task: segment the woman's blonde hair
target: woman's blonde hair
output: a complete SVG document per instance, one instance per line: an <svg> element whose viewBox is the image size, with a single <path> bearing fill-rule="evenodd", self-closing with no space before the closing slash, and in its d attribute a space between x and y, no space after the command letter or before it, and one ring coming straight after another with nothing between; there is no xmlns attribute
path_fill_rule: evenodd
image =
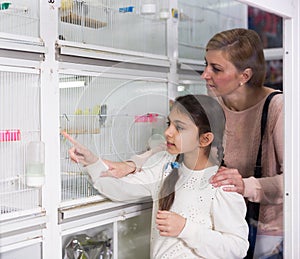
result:
<svg viewBox="0 0 300 259"><path fill-rule="evenodd" d="M255 31L247 29L241 28L234 29L223 31L214 35L208 42L206 47L206 51L213 50L221 50L226 54L229 61L233 63L237 70L241 72L248 68L252 69L253 75L247 83L248 86L260 87L263 86L266 74L266 66L265 59L263 51L263 45L261 40L259 36Z"/></svg>

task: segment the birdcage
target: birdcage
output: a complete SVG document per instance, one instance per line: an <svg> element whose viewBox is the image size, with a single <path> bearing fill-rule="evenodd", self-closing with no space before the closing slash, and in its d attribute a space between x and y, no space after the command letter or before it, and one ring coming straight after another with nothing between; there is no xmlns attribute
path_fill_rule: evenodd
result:
<svg viewBox="0 0 300 259"><path fill-rule="evenodd" d="M37 0L27 1L17 0L12 1L1 1L0 6L0 35L11 35L11 34L20 36L31 37L39 37L39 1Z"/></svg>
<svg viewBox="0 0 300 259"><path fill-rule="evenodd" d="M111 0L102 0L96 1L88 0L84 1L80 0L62 0L59 17L59 39L69 42L82 43L89 45L94 45L122 50L138 52L144 52L159 55L166 55L166 19L160 16L160 8L165 1L150 0L152 1L128 0L117 1Z"/></svg>
<svg viewBox="0 0 300 259"><path fill-rule="evenodd" d="M0 112L0 173L1 177L0 184L1 219L11 218L41 211L41 205L40 188L34 188L27 185L26 180L25 160L26 154L26 145L31 141L36 140L40 140L40 90L39 71L31 69L23 69L4 67L0 67L0 97L0 101L2 108Z"/></svg>
<svg viewBox="0 0 300 259"><path fill-rule="evenodd" d="M165 82L146 81L146 79L124 78L113 78L113 77L66 74L60 74L60 130L66 132L78 141L87 147L98 156L114 161L123 161L128 159L134 155L143 153L157 140L164 140L164 132L168 101L166 96L167 92L167 86ZM61 177L62 201L77 203L85 199L92 200L102 200L103 198L92 186L83 166L75 163L69 159L68 151L72 144L61 135ZM139 105L139 111L135 108Z"/></svg>

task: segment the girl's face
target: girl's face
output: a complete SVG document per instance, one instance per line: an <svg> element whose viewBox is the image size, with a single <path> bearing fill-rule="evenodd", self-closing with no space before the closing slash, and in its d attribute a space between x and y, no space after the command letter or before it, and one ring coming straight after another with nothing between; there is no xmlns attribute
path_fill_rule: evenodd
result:
<svg viewBox="0 0 300 259"><path fill-rule="evenodd" d="M210 95L219 97L224 97L233 93L240 85L242 77L242 73L239 73L235 66L228 60L224 52L220 50L210 50L206 52L206 67L204 71L201 76L202 78L206 80L207 86L208 91Z"/></svg>
<svg viewBox="0 0 300 259"><path fill-rule="evenodd" d="M168 127L165 131L165 135L167 143L167 151L171 154L188 153L198 151L199 143L198 128L190 118L190 117L185 114L181 112L175 107L171 111L168 117Z"/></svg>

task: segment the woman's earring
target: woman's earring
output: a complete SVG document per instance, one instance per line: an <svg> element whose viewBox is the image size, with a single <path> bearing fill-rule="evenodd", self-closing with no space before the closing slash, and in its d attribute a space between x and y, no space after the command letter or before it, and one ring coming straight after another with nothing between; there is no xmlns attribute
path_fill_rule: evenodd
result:
<svg viewBox="0 0 300 259"><path fill-rule="evenodd" d="M243 86L243 82L242 84L240 81L239 86Z"/></svg>

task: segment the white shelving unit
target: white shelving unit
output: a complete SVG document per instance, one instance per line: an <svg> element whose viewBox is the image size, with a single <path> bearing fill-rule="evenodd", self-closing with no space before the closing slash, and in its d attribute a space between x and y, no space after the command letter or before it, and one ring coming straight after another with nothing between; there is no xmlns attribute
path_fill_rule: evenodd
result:
<svg viewBox="0 0 300 259"><path fill-rule="evenodd" d="M253 1L207 1L207 5L197 0L186 1L128 0L117 1L109 0L66 1L13 0L10 6L0 10L0 102L2 106L0 120L0 197L1 203L0 226L0 257L4 259L22 257L38 259L63 258L67 244L77 235L94 235L104 230L112 240L113 258L130 258L138 253L141 258L147 258L149 246L151 207L149 203L134 204L114 203L104 198L90 186L80 168L68 160L67 153L68 144L60 136L60 129L66 130L97 153L111 159L118 160L127 159L130 155L144 151L152 134L161 134L163 127L161 123L148 118L148 114L157 115L156 119L164 118L168 111L169 99L184 93L205 93L205 87L198 74L204 67L202 47L213 32L236 26L247 27L244 2L251 2L266 9L290 18L298 16L291 12L292 1L288 1L284 9L278 1L272 7L259 0ZM41 188L30 188L26 186L24 160L26 155L25 146L30 140L41 140L45 142L45 185ZM119 135L120 124L126 124L128 136L125 140L131 139L130 145L115 142ZM291 199L292 183L288 178L286 208L295 206ZM287 237L286 246L290 249L287 255L292 255L294 239L299 241L299 234L295 233L292 239ZM291 24L286 20L287 35L292 35ZM84 84L78 87L62 85L69 82ZM287 55L285 51L280 50L280 55ZM286 146L291 148L291 144L287 139ZM292 227L287 222L286 231ZM287 48L294 49L291 45L287 44ZM287 123L292 119L288 117Z"/></svg>
<svg viewBox="0 0 300 259"><path fill-rule="evenodd" d="M43 232L46 224L46 213L42 205L41 196L41 189L31 188L26 185L25 166L26 144L31 141L41 139L41 129L40 125L41 119L40 107L41 83L40 63L45 52L45 46L39 35L39 1L15 1L0 10L0 61L0 89L1 116L0 123L1 127L0 156L1 161L0 170L1 179L0 188L1 211L0 216L0 258L11 258L18 254L22 254L26 251L33 251L32 258L41 258L42 252L41 248Z"/></svg>

